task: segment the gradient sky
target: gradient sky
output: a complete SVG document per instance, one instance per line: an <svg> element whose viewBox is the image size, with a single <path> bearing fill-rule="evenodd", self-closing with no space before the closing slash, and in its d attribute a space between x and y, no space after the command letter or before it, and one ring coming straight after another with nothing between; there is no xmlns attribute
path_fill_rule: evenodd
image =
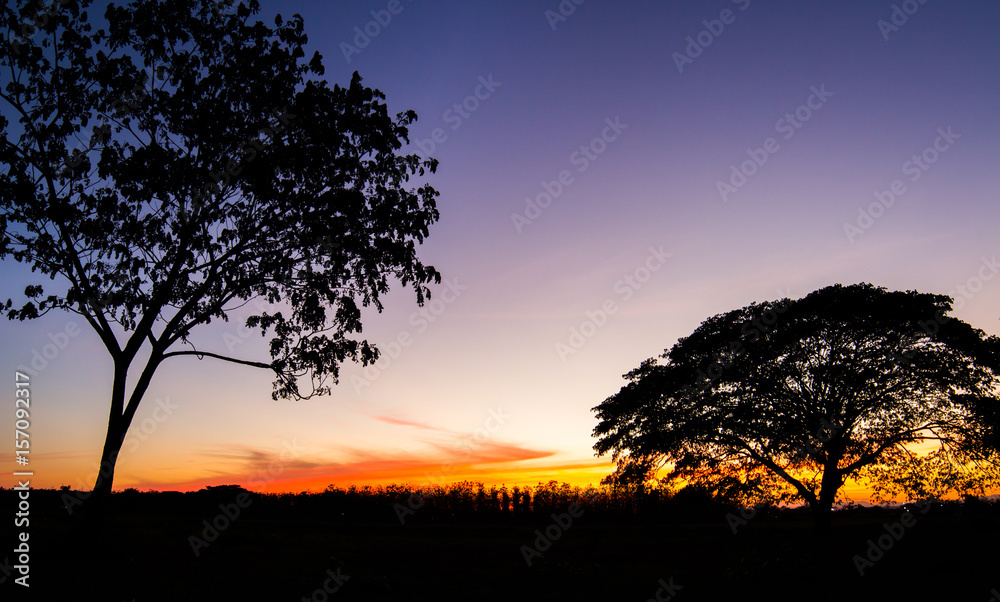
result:
<svg viewBox="0 0 1000 602"><path fill-rule="evenodd" d="M888 288L957 295L955 315L990 334L1000 334L1000 281L989 261L999 255L1000 39L996 34L1000 5L993 1L859 2L728 1L682 2L587 0L559 21L557 0L508 3L400 1L401 11L357 52L345 48L390 1L320 1L262 1L261 21L300 12L331 83L347 84L353 71L386 94L390 112L416 110L410 149L440 159L439 172L428 180L438 191L441 217L420 253L453 286L420 315L412 292L396 287L382 312L366 311L364 336L381 346L385 359L375 367L346 366L332 395L303 402L273 401L267 372L207 359L173 358L161 367L136 417L116 474L115 488L191 489L210 484L241 483L259 491L320 490L330 483L450 482L466 478L507 485L559 480L594 485L612 469L609 459L593 457L594 407L625 384L621 375L668 348L710 316L757 301L800 296L830 284L868 282ZM67 327L81 329L32 379L32 462L35 486L92 488L107 423L111 361L81 318L65 313L26 323L0 322L0 361L9 376ZM236 320L204 329L194 338L201 349L252 359L267 358L259 336L245 337ZM30 273L11 262L3 264L2 297L18 297ZM547 189L556 197L526 223L516 218ZM578 349L570 347L572 330L590 320L600 321ZM759 159L744 182L729 179L753 154ZM891 203L868 210L898 180ZM3 419L0 436L13 441L11 420ZM616 311L602 319L598 311L607 303ZM390 350L400 335L409 345ZM15 469L4 452L4 472ZM720 194L720 180L735 188Z"/></svg>

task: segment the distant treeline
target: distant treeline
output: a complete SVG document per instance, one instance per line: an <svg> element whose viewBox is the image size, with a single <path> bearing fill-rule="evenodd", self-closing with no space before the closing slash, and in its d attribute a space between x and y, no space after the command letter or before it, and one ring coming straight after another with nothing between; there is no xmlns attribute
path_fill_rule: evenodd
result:
<svg viewBox="0 0 1000 602"><path fill-rule="evenodd" d="M390 521L410 523L450 521L490 522L547 520L552 513L563 512L572 504L579 504L591 520L625 521L700 522L724 521L727 514L738 511L737 507L698 487L686 487L677 491L645 487L577 487L554 481L532 487L485 486L481 483L465 481L446 485L419 486L405 485L329 487L322 493L264 493L249 491L237 485L212 486L195 492L125 490L112 494L109 510L116 515L202 516L217 510L219 504L239 503L246 506L246 515L264 519L308 518L335 521ZM77 507L74 501L86 498L88 492L77 492L65 487L59 490L32 490L32 507L49 515ZM942 514L992 514L1000 512L1000 501L988 498L967 497L964 501L935 503L935 512ZM755 521L809 520L808 508L756 507ZM839 510L840 515L868 515L895 512L890 508L852 506ZM15 492L0 488L3 497Z"/></svg>

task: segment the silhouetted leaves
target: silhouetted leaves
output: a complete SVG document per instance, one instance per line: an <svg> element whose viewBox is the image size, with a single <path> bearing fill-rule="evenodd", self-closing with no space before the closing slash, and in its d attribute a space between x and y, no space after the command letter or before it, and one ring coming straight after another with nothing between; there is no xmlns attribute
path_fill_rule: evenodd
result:
<svg viewBox="0 0 1000 602"><path fill-rule="evenodd" d="M7 3L0 15L8 34L0 38L0 70L4 71L0 189L0 259L11 257L52 280L29 285L24 303L4 302L2 309L10 319L33 319L57 308L81 314L100 336L114 362L112 413L103 459L112 465L135 410L160 362L175 356L211 357L274 371L274 398L303 398L327 392L343 361L374 362L379 350L353 335L361 332L360 307L380 304L393 279L413 289L420 304L429 296L428 282L440 282L440 273L419 261L415 249L438 217L432 186L408 187L410 178L435 171L436 160L398 154L416 117L411 110L390 116L382 92L363 86L357 72L346 87L311 78L324 73L318 52L305 62L306 34L301 16L276 20L274 29L254 20L258 1L139 0L106 8L106 26L93 27L86 12L90 0L55 2L43 20L34 16L36 2ZM193 349L190 333L257 298L278 307L252 316L246 324L270 335L270 359L264 362ZM127 372L144 347L149 352L141 371ZM130 395L126 390L126 374L138 377Z"/></svg>
<svg viewBox="0 0 1000 602"><path fill-rule="evenodd" d="M598 454L610 453L620 466L613 480L641 482L669 464L669 479L683 479L748 503L805 500L820 514L827 514L846 478L883 475L865 469L892 464L897 473L910 456L909 445L936 440L942 447L936 459L954 466L974 466L981 479L939 479L957 490L978 489L997 482L998 370L997 340L946 314L952 306L950 297L913 292L894 292L864 284L826 287L798 300L755 304L710 318L664 354L665 364L650 358L624 377L630 382L594 409L600 421L594 432Z"/></svg>
<svg viewBox="0 0 1000 602"><path fill-rule="evenodd" d="M391 119L379 91L363 87L357 73L346 88L307 78L323 73L319 55L302 64L306 39L302 18L275 19L275 30L251 20L259 5L189 0L165 3L142 0L127 6L109 6L107 30L92 30L83 11L90 2L68 2L47 19L43 29L60 42L56 50L44 35L16 36L17 52L6 41L1 65L19 76L5 87L3 99L17 116L18 128L3 120L6 142L0 155L4 238L0 253L60 279L44 286L60 292L44 298L41 284L29 287L31 301L7 311L10 318L29 319L58 307L85 315L115 355L123 351L110 341L112 322L133 333L133 343L152 337L155 358L198 326L224 317L231 308L254 297L289 303L291 310L259 315L249 323L273 333L271 366L277 373L275 397L298 397L326 391L325 378L336 378L340 362L375 360L378 350L347 335L361 331L359 305L377 305L393 277L414 288L420 303L430 293L425 285L441 277L417 259L413 242L422 242L437 215L433 188L405 189L409 177L434 171L436 162L397 154L416 115L407 111ZM14 30L20 14L8 5L3 20ZM299 391L298 377L313 378L314 389Z"/></svg>

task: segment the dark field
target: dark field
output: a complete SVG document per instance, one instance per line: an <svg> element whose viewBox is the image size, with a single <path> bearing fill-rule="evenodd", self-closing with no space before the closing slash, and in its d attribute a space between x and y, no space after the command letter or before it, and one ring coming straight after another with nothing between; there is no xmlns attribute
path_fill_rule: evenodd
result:
<svg viewBox="0 0 1000 602"><path fill-rule="evenodd" d="M539 500L539 507L503 512L426 503L400 522L391 503L332 496L251 496L235 519L221 518L220 506L235 512L234 489L194 494L116 494L111 515L96 533L67 513L56 491L32 491L30 591L33 599L67 600L94 593L102 600L490 600L650 600L659 592L661 600L966 600L988 602L1000 584L1000 507L996 504L954 504L913 511L909 526L895 526L896 540L882 525L900 523L903 509L858 509L836 513L832 534L818 538L808 515L798 511L761 510L734 533L725 517L732 509L708 502L670 500L633 507L596 502L575 507L575 519L559 497ZM860 576L852 558L868 553L869 541L885 535L892 545ZM530 568L521 551L547 529L556 537L541 557L533 556ZM204 535L206 519L224 527L195 557L189 537ZM4 600L25 588L12 587L13 575L3 584ZM16 503L9 489L2 492L5 506L13 508ZM330 595L322 590L337 586L331 575L342 579L341 587ZM6 526L5 542L15 537ZM566 526L558 528L553 511Z"/></svg>

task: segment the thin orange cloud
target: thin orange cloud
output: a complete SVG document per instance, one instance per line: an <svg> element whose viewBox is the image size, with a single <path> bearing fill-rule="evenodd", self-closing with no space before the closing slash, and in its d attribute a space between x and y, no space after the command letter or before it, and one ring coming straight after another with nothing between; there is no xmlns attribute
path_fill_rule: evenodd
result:
<svg viewBox="0 0 1000 602"><path fill-rule="evenodd" d="M209 485L239 484L256 491L273 492L321 491L328 485L409 483L416 484L434 483L439 484L465 479L459 475L489 475L511 471L514 463L550 457L556 452L532 449L512 444L470 441L467 446L455 447L432 443L438 454L389 453L349 448L342 451L346 461L332 462L282 456L272 451L248 449L237 452L230 451L208 452L207 455L227 460L235 460L242 464L241 468L233 469L205 466L201 476L186 480L169 482L149 479L119 479L116 485L121 488L196 490Z"/></svg>
<svg viewBox="0 0 1000 602"><path fill-rule="evenodd" d="M444 432L454 432L439 427L435 427L424 423L387 416L381 415L371 416L376 420L390 424L405 426L412 426L423 429L428 430Z"/></svg>

